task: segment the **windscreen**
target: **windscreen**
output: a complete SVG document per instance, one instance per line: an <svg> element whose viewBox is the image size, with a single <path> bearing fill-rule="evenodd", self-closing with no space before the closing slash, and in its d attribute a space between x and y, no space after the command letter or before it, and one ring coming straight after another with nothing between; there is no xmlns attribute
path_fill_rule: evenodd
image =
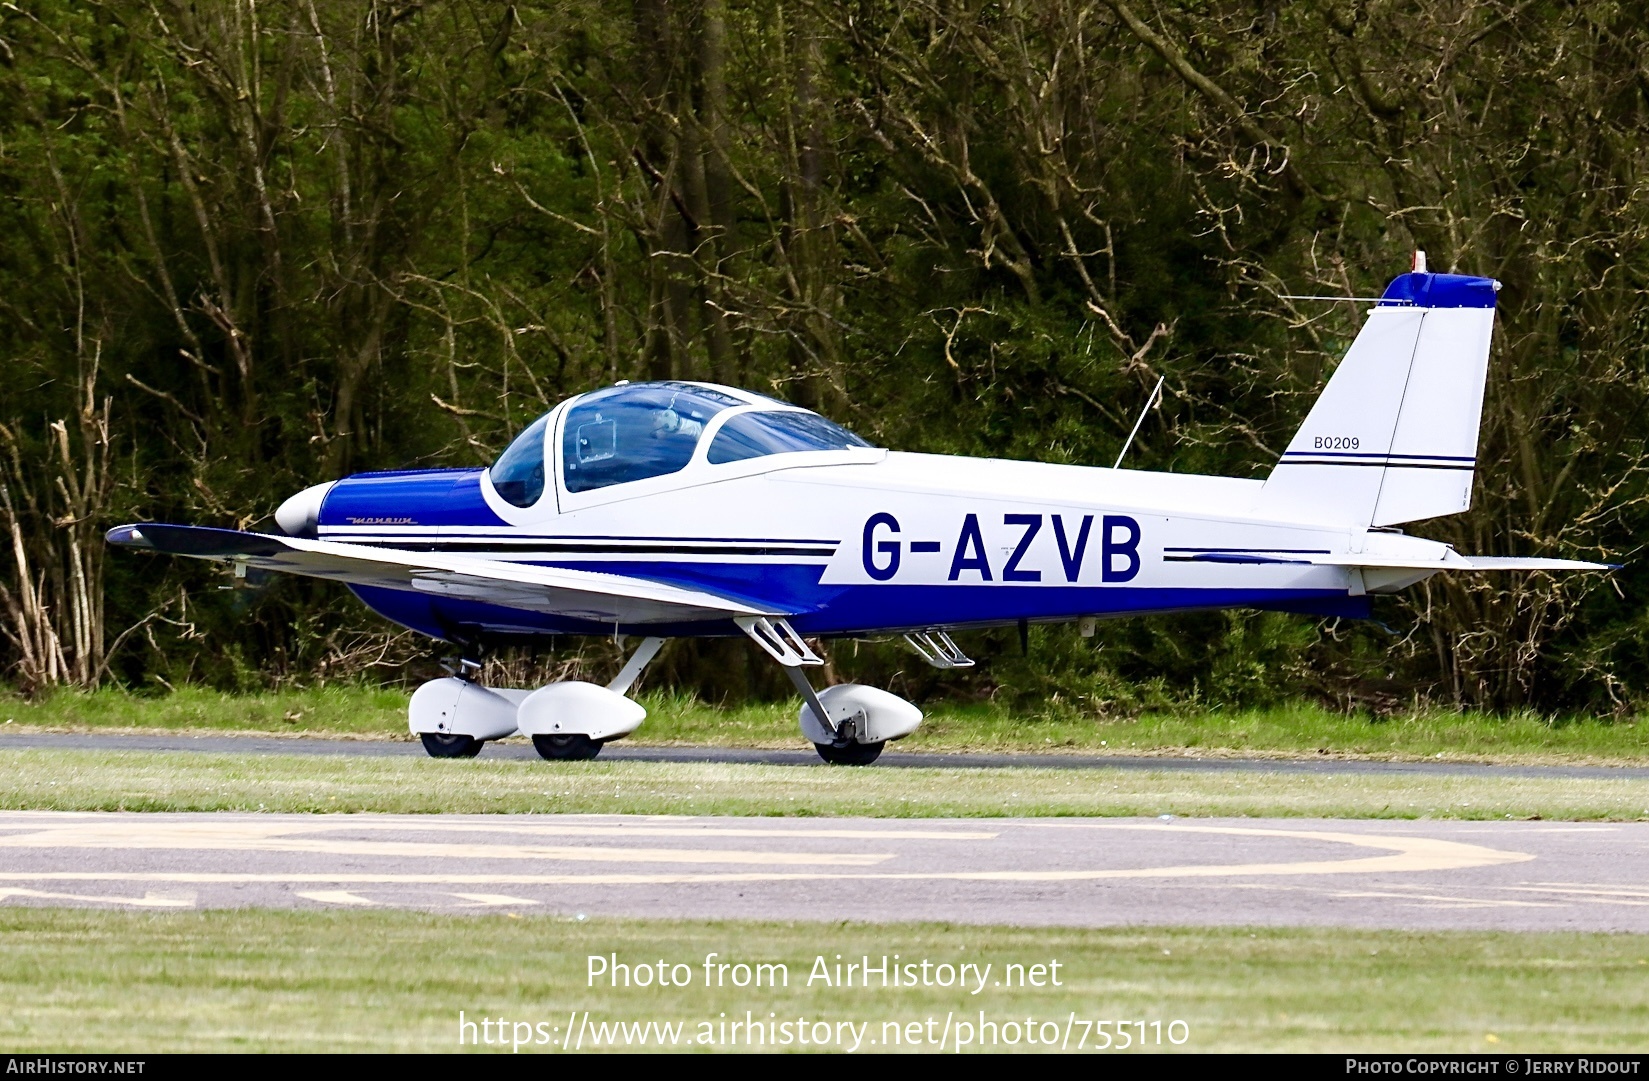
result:
<svg viewBox="0 0 1649 1081"><path fill-rule="evenodd" d="M775 412L764 411L741 414L730 419L718 432L707 453L710 464L724 464L773 454L813 451L835 450L872 446L868 442L844 428L816 414L795 411Z"/></svg>
<svg viewBox="0 0 1649 1081"><path fill-rule="evenodd" d="M544 491L546 474L545 459L545 439L548 417L541 417L519 435L505 450L491 467L490 475L494 488L501 498L515 506L525 508L532 506L540 499Z"/></svg>
<svg viewBox="0 0 1649 1081"><path fill-rule="evenodd" d="M564 479L568 492L581 492L673 473L687 466L708 421L722 410L745 403L729 395L687 383L653 382L618 386L584 396L568 413L564 424L563 451Z"/></svg>

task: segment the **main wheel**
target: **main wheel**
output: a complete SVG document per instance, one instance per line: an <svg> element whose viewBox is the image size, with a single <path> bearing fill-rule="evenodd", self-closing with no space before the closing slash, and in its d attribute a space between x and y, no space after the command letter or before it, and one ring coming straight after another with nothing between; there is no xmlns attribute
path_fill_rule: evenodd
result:
<svg viewBox="0 0 1649 1081"><path fill-rule="evenodd" d="M483 742L466 735L425 732L420 734L424 748L430 756L438 758L472 758L478 754Z"/></svg>
<svg viewBox="0 0 1649 1081"><path fill-rule="evenodd" d="M885 745L885 741L869 743L851 742L843 745L823 744L816 743L815 748L822 759L828 764L862 766L871 764L879 757Z"/></svg>
<svg viewBox="0 0 1649 1081"><path fill-rule="evenodd" d="M542 758L549 760L565 760L578 761L594 759L599 753L603 744L581 734L540 734L532 737L535 748Z"/></svg>

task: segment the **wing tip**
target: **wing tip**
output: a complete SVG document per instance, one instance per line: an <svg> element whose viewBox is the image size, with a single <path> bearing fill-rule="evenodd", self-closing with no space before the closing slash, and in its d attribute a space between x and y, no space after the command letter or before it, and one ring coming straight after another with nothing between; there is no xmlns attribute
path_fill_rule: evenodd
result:
<svg viewBox="0 0 1649 1081"><path fill-rule="evenodd" d="M221 558L235 556L272 556L288 549L287 538L271 534L254 533L210 527L153 523L139 523L118 526L105 533L105 541L113 546L162 552L167 554L205 558Z"/></svg>
<svg viewBox="0 0 1649 1081"><path fill-rule="evenodd" d="M143 527L141 524L127 524L113 527L105 533L105 542L113 546L148 549L153 549L154 545L141 531Z"/></svg>

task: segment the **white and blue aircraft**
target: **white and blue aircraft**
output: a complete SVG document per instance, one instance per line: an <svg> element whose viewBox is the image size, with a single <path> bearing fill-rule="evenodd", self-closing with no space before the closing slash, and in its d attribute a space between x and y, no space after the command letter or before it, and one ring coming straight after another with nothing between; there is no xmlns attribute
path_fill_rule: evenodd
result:
<svg viewBox="0 0 1649 1081"><path fill-rule="evenodd" d="M546 759L583 759L638 728L646 711L626 694L666 638L746 635L787 670L803 699L799 727L827 763L866 764L921 723L917 707L883 690L848 683L815 690L804 669L823 663L812 642L839 637L902 635L928 663L943 669L971 665L950 630L1231 607L1367 617L1371 599L1446 571L1606 569L1609 565L1561 559L1464 556L1445 544L1404 535L1397 526L1469 507L1498 283L1485 278L1425 273L1421 255L1416 270L1393 280L1274 469L1264 481L900 452L878 448L818 414L757 393L697 382L623 383L570 398L528 426L489 467L360 474L314 486L288 499L274 516L284 536L159 523L120 526L107 534L111 544L221 561L243 577L250 568L340 581L384 618L460 647L466 657L457 675L421 685L410 702L410 727L435 757L473 756L485 742L524 733ZM641 636L640 645L610 684L562 681L533 690L482 687L473 677L486 646L568 634Z"/></svg>

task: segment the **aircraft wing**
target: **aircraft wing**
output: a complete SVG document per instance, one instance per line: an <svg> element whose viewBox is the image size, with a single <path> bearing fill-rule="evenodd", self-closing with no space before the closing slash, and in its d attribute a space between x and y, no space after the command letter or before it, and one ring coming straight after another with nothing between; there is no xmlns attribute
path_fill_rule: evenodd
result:
<svg viewBox="0 0 1649 1081"><path fill-rule="evenodd" d="M781 616L793 613L757 607L706 591L681 588L636 577L467 557L193 526L140 524L116 527L105 536L110 544L244 565L251 568L332 580L347 584L413 591L604 623L676 623L742 616Z"/></svg>

